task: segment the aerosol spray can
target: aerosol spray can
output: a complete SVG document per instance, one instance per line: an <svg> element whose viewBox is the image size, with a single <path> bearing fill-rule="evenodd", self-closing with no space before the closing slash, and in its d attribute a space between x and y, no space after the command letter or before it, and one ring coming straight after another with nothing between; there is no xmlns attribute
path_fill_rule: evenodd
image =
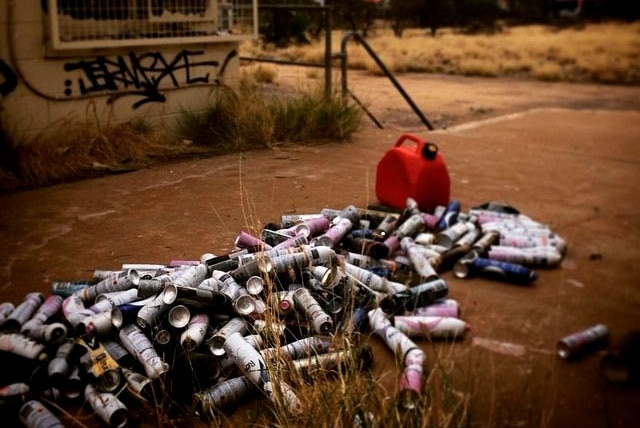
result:
<svg viewBox="0 0 640 428"><path fill-rule="evenodd" d="M43 361L48 358L45 349L45 345L28 338L21 334L15 333L0 333L0 351L8 352L32 360Z"/></svg>
<svg viewBox="0 0 640 428"><path fill-rule="evenodd" d="M476 257L472 258L463 258L454 265L453 270L455 276L459 278L466 278L473 275L483 276L516 284L528 284L537 279L537 274L533 271L524 266L518 264L499 261L481 257Z"/></svg>
<svg viewBox="0 0 640 428"><path fill-rule="evenodd" d="M167 284L161 293L160 293L151 301L145 304L137 313L137 324L142 328L146 328L152 325L159 315L169 309L170 307L175 301L177 297L177 291L176 287L170 284Z"/></svg>
<svg viewBox="0 0 640 428"><path fill-rule="evenodd" d="M8 317L15 308L14 304L10 302L4 302L0 304L0 328L1 328Z"/></svg>
<svg viewBox="0 0 640 428"><path fill-rule="evenodd" d="M458 217L461 210L461 206L458 200L451 200L446 206L444 211L441 216L440 216L436 225L436 229L441 231L445 230L450 227L458 221Z"/></svg>
<svg viewBox="0 0 640 428"><path fill-rule="evenodd" d="M497 245L499 241L500 237L500 233L497 231L488 230L490 231L484 231L478 239L472 246L471 251L471 255L476 257L485 256L487 252L493 245Z"/></svg>
<svg viewBox="0 0 640 428"><path fill-rule="evenodd" d="M560 252L555 247L547 246L543 247L519 248L507 246L492 246L487 253L489 259L519 264L530 267L553 267L559 265L563 258Z"/></svg>
<svg viewBox="0 0 640 428"><path fill-rule="evenodd" d="M228 409L244 400L249 395L258 391L257 386L245 376L232 378L219 383L205 390L198 392L193 395L193 407L196 413L202 416L213 417L216 412L221 412Z"/></svg>
<svg viewBox="0 0 640 428"><path fill-rule="evenodd" d="M392 233L396 226L400 215L395 213L391 213L386 215L383 220L379 223L374 231L374 235L375 239L382 241L384 240Z"/></svg>
<svg viewBox="0 0 640 428"><path fill-rule="evenodd" d="M311 355L322 354L328 352L331 346L330 340L317 336L311 336L289 343L284 346L276 348L267 348L260 351L265 360L275 360L284 359L295 360L302 359Z"/></svg>
<svg viewBox="0 0 640 428"><path fill-rule="evenodd" d="M3 324L3 330L9 332L15 332L19 331L22 325L30 319L44 301L44 293L33 292L27 294L22 301L9 315Z"/></svg>
<svg viewBox="0 0 640 428"><path fill-rule="evenodd" d="M60 387L60 394L70 401L77 401L81 399L83 395L83 391L86 383L86 378L81 372L80 367L74 363L69 374Z"/></svg>
<svg viewBox="0 0 640 428"><path fill-rule="evenodd" d="M126 407L114 394L105 392L100 392L94 388L92 384L88 383L85 388L85 399L100 418L108 425L115 428L123 428L127 426L128 422L128 411Z"/></svg>
<svg viewBox="0 0 640 428"><path fill-rule="evenodd" d="M236 238L234 243L236 248L239 249L248 248L252 247L259 246L265 249L273 248L265 242L247 232L242 231Z"/></svg>
<svg viewBox="0 0 640 428"><path fill-rule="evenodd" d="M187 351L193 351L199 347L204 341L207 330L209 326L209 316L205 313L200 313L195 315L191 318L187 327L181 334L180 341L181 346Z"/></svg>
<svg viewBox="0 0 640 428"><path fill-rule="evenodd" d="M19 415L20 420L25 427L30 428L63 428L65 427L59 419L39 401L35 400L31 400L24 403L20 408Z"/></svg>
<svg viewBox="0 0 640 428"><path fill-rule="evenodd" d="M79 295L83 302L92 302L96 300L97 295L110 292L126 290L135 286L139 283L140 278L138 272L132 268L127 270L113 272L106 278L93 285L78 291L74 294Z"/></svg>
<svg viewBox="0 0 640 428"><path fill-rule="evenodd" d="M385 343L389 349L393 351L395 355L403 360L403 371L399 386L400 392L400 402L403 407L407 409L414 409L422 393L423 375L423 367L426 357L423 351L410 339L403 333L394 327L380 308L376 308L368 312L369 323L372 329Z"/></svg>
<svg viewBox="0 0 640 428"><path fill-rule="evenodd" d="M458 222L441 231L436 235L436 243L445 247L449 249L453 247L454 243L458 241L461 237L471 230L475 228L473 224L469 222Z"/></svg>
<svg viewBox="0 0 640 428"><path fill-rule="evenodd" d="M171 283L177 286L190 287L195 287L203 281L205 280L209 273L209 270L207 265L203 263L199 263L199 264L192 266L180 271L179 275L174 278Z"/></svg>
<svg viewBox="0 0 640 428"><path fill-rule="evenodd" d="M321 235L315 237L311 240L310 244L313 246L326 246L332 248L350 231L353 226L353 223L349 219L345 218L341 218L338 222L334 224L326 231Z"/></svg>
<svg viewBox="0 0 640 428"><path fill-rule="evenodd" d="M398 309L403 308L409 310L411 310L417 307L429 305L439 299L445 298L447 296L449 289L447 282L442 278L438 277L409 288L408 293L397 293L392 297L396 302Z"/></svg>
<svg viewBox="0 0 640 428"><path fill-rule="evenodd" d="M293 226L296 235L302 235L307 237L307 238L316 236L324 232L329 229L330 225L330 221L326 217L322 216L305 220L304 221Z"/></svg>
<svg viewBox="0 0 640 428"><path fill-rule="evenodd" d="M152 399L154 395L152 380L136 371L123 367L122 370L127 386L127 391L132 395L142 401L148 401Z"/></svg>
<svg viewBox="0 0 640 428"><path fill-rule="evenodd" d="M436 252L416 244L411 237L403 237L400 243L401 247L408 256L415 271L425 280L437 277L436 268L439 264L440 260L440 255Z"/></svg>
<svg viewBox="0 0 640 428"><path fill-rule="evenodd" d="M70 363L71 359L71 355L75 345L73 340L69 340L58 346L55 357L48 363L48 375L51 381L54 386L60 386L62 383L68 376L71 370Z"/></svg>
<svg viewBox="0 0 640 428"><path fill-rule="evenodd" d="M259 276L255 275L248 278L245 284L245 287L249 293L253 296L258 296L263 292L264 288L264 280Z"/></svg>
<svg viewBox="0 0 640 428"><path fill-rule="evenodd" d="M386 259L400 248L400 242L402 238L413 236L423 231L426 226L426 215L422 213L415 213L405 220L385 239L381 245L373 247L370 252L373 257L380 259Z"/></svg>
<svg viewBox="0 0 640 428"><path fill-rule="evenodd" d="M208 342L209 349L213 355L220 356L225 354L225 342L231 334L236 333L244 334L248 327L246 322L243 318L235 317L226 322L213 336Z"/></svg>
<svg viewBox="0 0 640 428"><path fill-rule="evenodd" d="M68 297L78 291L88 287L92 285L91 281L83 280L79 280L75 281L52 281L50 287L51 294L58 295L64 298Z"/></svg>
<svg viewBox="0 0 640 428"><path fill-rule="evenodd" d="M577 358L591 351L604 347L608 342L608 330L606 326L602 324L598 324L584 330L573 333L562 338L557 343L557 353L559 357L567 360Z"/></svg>
<svg viewBox="0 0 640 428"><path fill-rule="evenodd" d="M225 350L231 357L235 363L249 380L260 387L270 400L276 403L284 404L291 415L299 415L301 411L299 399L291 387L286 383L281 381L276 384L272 382L264 361L259 352L243 339L239 333L232 333L225 343Z"/></svg>
<svg viewBox="0 0 640 428"><path fill-rule="evenodd" d="M29 331L44 324L61 310L63 298L61 296L53 295L49 295L37 309L31 318L21 326L20 331L23 334L29 335Z"/></svg>
<svg viewBox="0 0 640 428"><path fill-rule="evenodd" d="M470 326L465 322L457 318L451 317L423 316L393 316L393 325L400 331L412 338L443 339L459 339L464 337L465 333L470 330Z"/></svg>
<svg viewBox="0 0 640 428"><path fill-rule="evenodd" d="M371 348L367 346L359 347L353 346L348 348L332 351L321 354L313 354L301 359L297 359L292 361L294 367L298 373L305 377L308 377L315 373L323 373L323 375L334 373L341 373L349 367L355 367L359 369L366 369L370 367L373 357Z"/></svg>
<svg viewBox="0 0 640 428"><path fill-rule="evenodd" d="M311 322L316 333L323 334L329 334L333 329L333 319L325 312L317 301L306 288L302 287L293 292L293 298L297 308L299 308L308 318Z"/></svg>
<svg viewBox="0 0 640 428"><path fill-rule="evenodd" d="M122 344L143 366L148 377L153 380L157 379L164 373L169 370L169 366L162 360L154 348L150 340L137 325L130 324L123 326L119 333L119 339Z"/></svg>
<svg viewBox="0 0 640 428"><path fill-rule="evenodd" d="M456 300L446 298L434 300L434 302L425 306L419 306L408 312L404 315L425 316L452 317L456 318L460 318L460 305Z"/></svg>
<svg viewBox="0 0 640 428"><path fill-rule="evenodd" d="M100 294L96 297L94 304L88 307L88 309L95 313L106 312L110 311L114 306L118 306L140 300L137 288L131 288L131 289L119 291Z"/></svg>

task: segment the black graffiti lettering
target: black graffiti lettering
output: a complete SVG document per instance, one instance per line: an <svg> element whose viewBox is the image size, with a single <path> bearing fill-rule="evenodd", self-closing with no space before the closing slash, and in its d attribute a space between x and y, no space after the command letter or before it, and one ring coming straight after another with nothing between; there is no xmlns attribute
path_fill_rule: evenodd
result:
<svg viewBox="0 0 640 428"><path fill-rule="evenodd" d="M116 90L117 87L105 64L106 60L104 57L97 57L95 61L80 61L76 63L66 64L64 66L64 71L72 71L81 70L87 79L80 78L78 82L81 94L85 95L89 93L110 90Z"/></svg>
<svg viewBox="0 0 640 428"><path fill-rule="evenodd" d="M16 74L10 66L0 59L0 95L5 96L12 92L16 87L18 82L18 78Z"/></svg>
<svg viewBox="0 0 640 428"><path fill-rule="evenodd" d="M202 63L198 62L191 63L189 62L190 56L196 56L200 54L197 52L192 52L184 51L184 56L185 70L187 78L187 83L195 84L198 83L205 83L209 81L209 73L207 73L203 76L192 76L192 71L196 70L202 66L212 65L211 63L215 62L215 67L219 66L217 61L210 61L207 65L207 62Z"/></svg>
<svg viewBox="0 0 640 428"><path fill-rule="evenodd" d="M218 78L223 72L231 58L236 57L237 53L234 49L227 55L223 63L223 69L218 71L214 80L210 71L218 68L219 62L215 60L198 61L198 57L204 55L204 51L193 51L183 50L168 60L161 52L152 52L141 54L131 52L125 56L119 56L114 59L98 56L92 61L80 61L63 65L65 71L79 71L83 74L77 80L77 85L82 95L94 94L107 91L112 93L112 101L126 95L137 95L144 98L134 103L134 109L149 102L163 102L167 99L160 91L160 87L163 83L168 87L180 88L181 84L180 73L184 73L184 85L188 86L196 84L218 83ZM128 91L119 95L118 91L124 90ZM71 95L71 90L64 92Z"/></svg>
<svg viewBox="0 0 640 428"><path fill-rule="evenodd" d="M238 54L237 50L233 49L226 56L221 66L220 66L216 80L219 80L220 77L224 75L226 68L231 60L232 59L238 55Z"/></svg>

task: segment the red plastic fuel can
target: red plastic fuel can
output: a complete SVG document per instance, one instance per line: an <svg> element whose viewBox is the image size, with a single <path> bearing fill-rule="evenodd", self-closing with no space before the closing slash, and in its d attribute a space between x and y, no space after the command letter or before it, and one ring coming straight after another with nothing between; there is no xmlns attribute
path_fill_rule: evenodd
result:
<svg viewBox="0 0 640 428"><path fill-rule="evenodd" d="M436 144L428 142L413 134L402 134L393 146L384 155L377 165L375 189L377 198L383 204L394 208L405 209L407 197L411 197L416 201L421 211L431 213L437 205L447 206L450 196L450 180L445 161Z"/></svg>

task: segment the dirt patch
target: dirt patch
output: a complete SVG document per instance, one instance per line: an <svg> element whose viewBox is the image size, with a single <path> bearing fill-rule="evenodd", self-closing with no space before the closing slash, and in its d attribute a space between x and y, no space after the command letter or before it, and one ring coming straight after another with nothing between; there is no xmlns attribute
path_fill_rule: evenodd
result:
<svg viewBox="0 0 640 428"><path fill-rule="evenodd" d="M382 131L366 121L351 142L307 147L290 146L142 169L133 173L0 196L0 234L5 250L0 272L0 301L19 302L28 291L47 291L51 280L88 278L94 269L116 269L123 263L166 263L172 259L192 260L207 252L221 254L231 250L237 233L279 219L282 214L318 213L322 208L341 208L351 203L362 208L376 203L374 184L376 163L402 132L410 131L437 142L445 156L452 181L451 193L465 209L490 200L503 200L536 220L546 224L567 240L569 250L560 268L543 270L532 287L517 287L486 279L461 280L445 272L451 296L462 304L462 317L472 325L472 333L462 342L447 346L422 343L431 365L441 357L451 365L451 377L455 390L469 398L469 426L573 426L590 427L633 426L640 401L638 389L614 387L605 383L599 371L600 351L572 363L559 360L553 352L557 338L596 323L608 325L613 343L640 323L637 283L640 234L639 178L640 172L640 88L405 75L398 80L438 128L447 127L429 134L384 79L354 74L349 86L384 124ZM392 392L396 384L393 355L374 338L374 371L382 376L384 386ZM286 83L297 86L305 76L293 74ZM289 70L279 74L282 85Z"/></svg>

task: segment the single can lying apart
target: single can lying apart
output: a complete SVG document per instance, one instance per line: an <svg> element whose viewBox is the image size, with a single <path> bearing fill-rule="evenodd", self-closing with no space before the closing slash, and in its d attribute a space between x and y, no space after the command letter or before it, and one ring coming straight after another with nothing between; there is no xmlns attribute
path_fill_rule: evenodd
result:
<svg viewBox="0 0 640 428"><path fill-rule="evenodd" d="M598 324L584 330L570 334L560 339L557 343L557 352L558 356L564 359L573 359L583 355L590 351L596 350L606 346L608 339L608 330L606 326L602 324Z"/></svg>

